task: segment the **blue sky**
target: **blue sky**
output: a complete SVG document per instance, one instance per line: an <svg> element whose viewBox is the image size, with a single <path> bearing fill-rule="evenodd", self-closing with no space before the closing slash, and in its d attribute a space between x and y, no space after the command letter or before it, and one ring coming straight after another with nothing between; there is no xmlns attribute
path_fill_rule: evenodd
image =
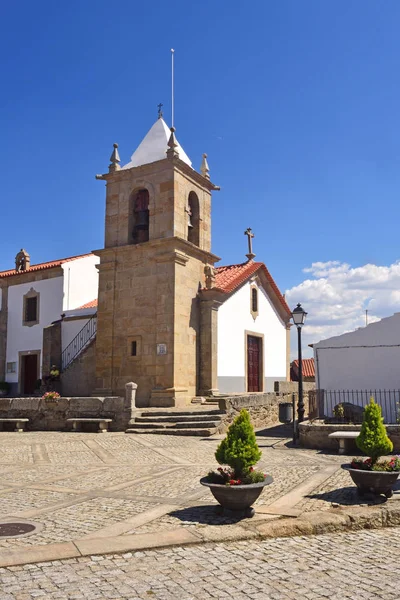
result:
<svg viewBox="0 0 400 600"><path fill-rule="evenodd" d="M258 259L265 262L282 290L297 290L288 296L293 303L310 299L302 293L303 280L322 276L302 272L313 263L335 261L356 269L368 263L380 266L392 265L399 259L400 185L400 36L400 3L395 0L306 0L268 0L188 3L183 0L111 3L101 0L32 3L25 0L4 5L0 25L2 92L0 99L2 231L0 241L0 269L11 268L17 250L26 247L33 263L86 252L103 246L105 189L93 176L106 171L113 144L116 140L124 164L157 117L157 104L163 101L166 121L170 123L170 47L176 50L176 136L198 169L203 151L208 153L212 180L223 189L213 199L213 251L222 257L222 263L242 262L247 249L244 230L251 225L255 233L254 248Z"/></svg>

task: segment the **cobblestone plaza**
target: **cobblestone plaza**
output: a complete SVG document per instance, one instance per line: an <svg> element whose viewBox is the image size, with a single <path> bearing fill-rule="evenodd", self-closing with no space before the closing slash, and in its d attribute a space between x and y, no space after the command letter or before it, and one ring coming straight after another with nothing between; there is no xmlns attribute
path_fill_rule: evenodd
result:
<svg viewBox="0 0 400 600"><path fill-rule="evenodd" d="M1 600L44 597L58 599L108 598L123 599L152 598L302 598L400 598L393 580L400 582L396 558L399 554L400 532L396 529L367 532L266 540L256 539L255 524L287 515L293 515L361 503L347 473L340 468L344 457L294 448L288 439L278 433L258 432L258 442L262 452L260 467L274 478L274 483L266 488L255 505L257 515L252 519L241 520L230 514L217 515L209 490L199 484L200 477L216 466L214 453L220 438L198 438L173 436L44 432L18 434L2 432L0 454L0 521L34 523L35 532L19 537L0 537L0 562ZM109 541L118 539L122 548L133 540L155 539L165 534L175 545L166 549L114 553ZM71 542L99 550L85 552L88 556L43 562L40 552L47 548L58 549ZM29 550L33 553L25 565L9 566L8 556ZM398 486L389 504L398 501L400 490Z"/></svg>

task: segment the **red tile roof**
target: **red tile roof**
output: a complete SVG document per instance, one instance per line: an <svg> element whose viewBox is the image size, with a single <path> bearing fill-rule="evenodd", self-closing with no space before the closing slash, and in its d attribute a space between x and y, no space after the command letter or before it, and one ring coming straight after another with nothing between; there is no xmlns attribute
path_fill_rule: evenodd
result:
<svg viewBox="0 0 400 600"><path fill-rule="evenodd" d="M303 377L315 377L315 369L314 358L310 358L308 359L302 359L302 373ZM298 369L298 360L294 360L292 364L296 367L297 371Z"/></svg>
<svg viewBox="0 0 400 600"><path fill-rule="evenodd" d="M96 308L98 304L98 300L96 299L93 300L79 307L79 309Z"/></svg>
<svg viewBox="0 0 400 600"><path fill-rule="evenodd" d="M217 267L215 268L216 274L214 288L220 290L225 293L229 293L235 290L253 274L260 269L264 272L279 301L287 312L288 314L292 314L284 298L264 263L251 261L246 263Z"/></svg>
<svg viewBox="0 0 400 600"><path fill-rule="evenodd" d="M87 254L79 255L75 256L48 262L44 263L40 263L35 265L31 265L26 271L18 272L14 269L0 272L0 278L3 278L16 275L23 275L27 273L39 271L48 269L60 266L65 263L78 259L90 256L93 254L89 253Z"/></svg>

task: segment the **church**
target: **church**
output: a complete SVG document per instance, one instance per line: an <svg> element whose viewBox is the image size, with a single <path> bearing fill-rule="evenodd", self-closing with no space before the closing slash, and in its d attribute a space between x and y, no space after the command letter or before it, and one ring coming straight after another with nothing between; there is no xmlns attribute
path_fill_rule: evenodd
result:
<svg viewBox="0 0 400 600"><path fill-rule="evenodd" d="M114 144L108 172L95 177L106 183L105 246L86 255L31 266L29 254L23 250L17 255L15 269L0 272L0 381L10 384L13 395L32 394L32 382L48 375L54 365L61 373L61 394L71 396L124 396L126 382L137 383L137 405L160 407L184 406L199 397L223 394L272 391L274 381L289 380L289 358L290 310L264 263L255 261L251 229L245 230L248 240L246 259L240 264L216 266L221 259L211 251L211 198L220 188L211 181L207 157L204 153L199 172L194 169L191 161L160 114L157 120L124 166L120 164L118 145ZM60 301L50 310L47 296L53 293L47 282L59 277ZM65 270L74 264L73 278ZM36 355L36 362L23 357ZM31 372L29 383L26 373Z"/></svg>

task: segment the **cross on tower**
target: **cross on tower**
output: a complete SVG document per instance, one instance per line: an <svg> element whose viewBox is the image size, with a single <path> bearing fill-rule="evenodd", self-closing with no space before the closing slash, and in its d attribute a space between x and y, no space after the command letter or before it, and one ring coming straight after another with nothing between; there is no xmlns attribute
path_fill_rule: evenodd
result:
<svg viewBox="0 0 400 600"><path fill-rule="evenodd" d="M159 104L158 105L158 119L162 118L163 117L163 113L162 110L163 104L161 103Z"/></svg>
<svg viewBox="0 0 400 600"><path fill-rule="evenodd" d="M248 228L243 234L248 236L248 248L249 252L246 255L249 261L255 258L255 255L252 250L252 238L254 238L255 237L253 233L251 228Z"/></svg>

